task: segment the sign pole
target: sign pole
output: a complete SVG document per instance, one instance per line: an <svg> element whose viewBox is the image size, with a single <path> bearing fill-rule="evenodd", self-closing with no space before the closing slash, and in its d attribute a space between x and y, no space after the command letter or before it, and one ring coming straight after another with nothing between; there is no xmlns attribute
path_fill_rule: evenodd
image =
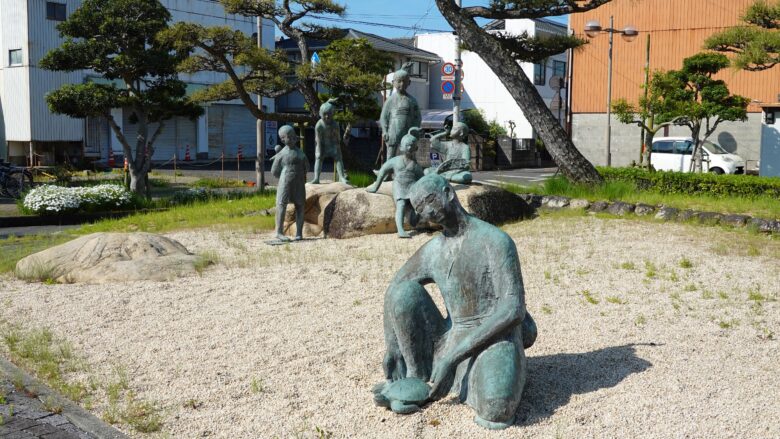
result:
<svg viewBox="0 0 780 439"><path fill-rule="evenodd" d="M455 32L455 79L454 84L455 88L452 99L453 99L453 125L460 121L461 99L461 80L460 76L462 67L461 50L461 45L460 36ZM462 0L457 0L457 5L460 10L462 4Z"/></svg>
<svg viewBox="0 0 780 439"><path fill-rule="evenodd" d="M258 118L256 122L256 160L255 165L257 189L260 193L264 193L265 189L265 176L264 172L265 164L265 155L264 140L265 136L263 120ZM263 33L262 16L257 16L257 48L262 51L263 43L262 31ZM263 111L263 97L260 95L256 96L258 101L257 105L261 112Z"/></svg>

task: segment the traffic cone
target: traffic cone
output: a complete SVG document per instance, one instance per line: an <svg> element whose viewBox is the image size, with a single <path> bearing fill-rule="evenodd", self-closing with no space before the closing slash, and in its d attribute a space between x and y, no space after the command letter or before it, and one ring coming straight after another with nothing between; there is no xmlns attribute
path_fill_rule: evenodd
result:
<svg viewBox="0 0 780 439"><path fill-rule="evenodd" d="M114 151L110 148L109 147L108 156L108 166L112 168L115 166L115 158L113 152Z"/></svg>
<svg viewBox="0 0 780 439"><path fill-rule="evenodd" d="M124 170L126 173L128 170L128 160L126 156L124 159L123 171Z"/></svg>
<svg viewBox="0 0 780 439"><path fill-rule="evenodd" d="M239 144L238 146L237 159L238 161L242 160L242 145Z"/></svg>
<svg viewBox="0 0 780 439"><path fill-rule="evenodd" d="M186 147L184 161L191 161L190 152L190 146L188 145L186 145Z"/></svg>

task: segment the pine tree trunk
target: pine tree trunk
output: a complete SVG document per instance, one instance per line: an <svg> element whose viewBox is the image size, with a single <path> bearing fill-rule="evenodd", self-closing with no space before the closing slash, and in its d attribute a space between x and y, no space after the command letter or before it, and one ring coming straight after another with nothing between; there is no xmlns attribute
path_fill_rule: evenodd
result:
<svg viewBox="0 0 780 439"><path fill-rule="evenodd" d="M573 182L596 184L603 182L603 179L592 164L580 153L569 139L565 131L550 111L534 86L525 74L517 60L513 59L510 53L503 49L497 41L485 31L472 19L462 16L451 8L451 0L436 0L440 11L471 51L476 52L498 77L510 93L523 113L544 143L563 175Z"/></svg>

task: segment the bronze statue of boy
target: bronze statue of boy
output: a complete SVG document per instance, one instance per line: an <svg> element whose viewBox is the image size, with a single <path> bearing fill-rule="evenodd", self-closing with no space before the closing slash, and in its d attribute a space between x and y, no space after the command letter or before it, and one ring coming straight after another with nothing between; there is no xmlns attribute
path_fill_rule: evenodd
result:
<svg viewBox="0 0 780 439"><path fill-rule="evenodd" d="M295 240L301 240L304 226L304 210L306 195L305 183L308 170L308 160L305 154L298 146L299 139L292 126L284 125L278 131L279 139L285 145L281 149L277 146L278 153L273 157L271 172L278 180L276 196L276 238L281 241L291 241L283 232L285 215L288 203L294 204L296 217L296 235Z"/></svg>

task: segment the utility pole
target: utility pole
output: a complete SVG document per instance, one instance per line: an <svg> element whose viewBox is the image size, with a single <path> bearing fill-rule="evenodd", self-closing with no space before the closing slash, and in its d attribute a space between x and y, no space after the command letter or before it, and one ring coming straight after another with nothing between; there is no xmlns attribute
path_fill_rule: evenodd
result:
<svg viewBox="0 0 780 439"><path fill-rule="evenodd" d="M608 81L607 104L607 117L606 140L606 163L607 167L611 167L611 103L612 85L613 63L613 55L614 17L610 16L610 21L608 67Z"/></svg>
<svg viewBox="0 0 780 439"><path fill-rule="evenodd" d="M646 115L647 113L647 101L649 90L650 60L651 38L650 32L648 32L646 40L646 55L645 72L644 91L645 107L643 110ZM649 125L646 117L643 121L643 125L641 131L641 144L642 146L640 156L639 163L643 165L643 160L645 153L644 149L652 146L645 143L645 126L650 126L655 121L651 121Z"/></svg>
<svg viewBox="0 0 780 439"><path fill-rule="evenodd" d="M265 188L265 175L264 171L265 165L265 152L264 141L265 137L264 126L264 121L260 119L257 119L256 126L256 160L255 165L257 190L264 194ZM263 47L263 31L262 16L257 16L257 46L261 51ZM263 97L258 94L257 99L258 110L263 111Z"/></svg>
<svg viewBox="0 0 780 439"><path fill-rule="evenodd" d="M454 79L455 88L453 95L453 124L460 122L461 98L462 76L461 41L459 35L454 31L455 35L455 80ZM459 9L462 4L462 0L458 0L456 2Z"/></svg>

